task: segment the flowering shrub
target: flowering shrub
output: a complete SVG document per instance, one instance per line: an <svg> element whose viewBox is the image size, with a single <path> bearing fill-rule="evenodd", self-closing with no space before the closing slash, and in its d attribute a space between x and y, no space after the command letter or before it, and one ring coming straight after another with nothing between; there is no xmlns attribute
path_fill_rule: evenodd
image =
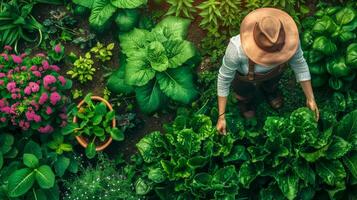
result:
<svg viewBox="0 0 357 200"><path fill-rule="evenodd" d="M46 59L45 55L41 53L31 58L26 54L16 55L10 53L12 48L5 45L5 52L0 54L0 128L7 126L19 127L22 131L33 130L43 133L50 133L58 126L65 126L67 117L65 107L66 98L63 94L63 91L71 88L71 81L58 74L60 69L57 65L52 65Z"/></svg>

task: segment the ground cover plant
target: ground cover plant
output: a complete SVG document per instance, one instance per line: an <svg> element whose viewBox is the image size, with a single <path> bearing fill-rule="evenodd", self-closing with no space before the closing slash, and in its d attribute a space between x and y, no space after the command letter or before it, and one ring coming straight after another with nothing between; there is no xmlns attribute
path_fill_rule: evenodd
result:
<svg viewBox="0 0 357 200"><path fill-rule="evenodd" d="M356 51L357 3L351 0L337 1L314 0L310 1L294 0L153 0L68 0L62 1L32 0L5 0L0 2L0 142L0 199L8 200L131 199L178 200L195 199L324 200L357 200L357 114ZM305 97L290 68L285 71L278 85L284 98L284 106L278 110L273 110L260 93L256 94L257 118L247 120L240 116L235 95L228 96L226 113L227 135L219 135L215 126L219 114L217 107L217 74L230 38L238 34L241 21L247 13L261 7L276 7L287 11L295 20L299 28L301 44L311 72L315 98L320 110L320 119L316 121L312 112L305 106Z"/></svg>

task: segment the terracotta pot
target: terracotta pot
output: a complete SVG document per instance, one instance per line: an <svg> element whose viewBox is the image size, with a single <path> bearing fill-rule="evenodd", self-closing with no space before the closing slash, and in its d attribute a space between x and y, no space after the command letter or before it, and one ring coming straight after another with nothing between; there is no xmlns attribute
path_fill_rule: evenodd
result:
<svg viewBox="0 0 357 200"><path fill-rule="evenodd" d="M108 147L111 143L112 142L112 138L110 135L109 138L103 143L98 146L96 146L96 151L101 151ZM113 109L110 103L106 100L98 96L92 96L91 99L95 101L99 101L104 102L111 112ZM78 142L82 147L86 148L88 144L88 139L84 137L80 136L76 136L76 138ZM116 127L116 122L115 117L112 121L112 126L113 128ZM85 103L83 99L77 106L78 109ZM77 123L77 119L76 115L73 119L73 122L76 123Z"/></svg>

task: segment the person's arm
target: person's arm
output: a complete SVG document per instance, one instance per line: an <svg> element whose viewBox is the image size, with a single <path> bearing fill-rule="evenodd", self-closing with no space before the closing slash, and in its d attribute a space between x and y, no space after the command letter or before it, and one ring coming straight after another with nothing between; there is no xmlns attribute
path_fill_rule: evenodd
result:
<svg viewBox="0 0 357 200"><path fill-rule="evenodd" d="M230 87L231 83L235 76L236 71L238 66L238 62L239 58L237 49L233 42L231 41L228 46L224 57L222 61L222 65L219 70L218 78L217 83L218 107L218 115L219 115L217 123L217 129L221 134L225 134L226 132L225 110L226 110L227 97L229 94Z"/></svg>
<svg viewBox="0 0 357 200"><path fill-rule="evenodd" d="M305 95L306 99L306 104L315 114L317 121L319 118L319 112L318 107L315 100L313 90L311 84L311 77L307 62L306 61L303 55L303 52L300 45L299 46L297 52L289 62L290 65L295 73L296 79L300 84Z"/></svg>

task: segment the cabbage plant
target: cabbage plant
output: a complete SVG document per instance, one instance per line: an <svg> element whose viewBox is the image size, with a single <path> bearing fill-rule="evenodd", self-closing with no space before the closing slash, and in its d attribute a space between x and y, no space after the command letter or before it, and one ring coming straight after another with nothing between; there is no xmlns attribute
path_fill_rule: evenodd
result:
<svg viewBox="0 0 357 200"><path fill-rule="evenodd" d="M134 86L138 104L143 112L150 113L157 110L163 106L167 100L171 99L180 103L187 104L194 100L198 93L193 82L192 66L197 54L196 49L192 43L184 39L187 34L187 29L191 21L176 17L167 17L158 24L150 31L142 29L135 29L131 32L120 35L119 38L122 51L127 56L126 61L120 68L125 73L116 73L110 78L108 88L117 88L117 92L129 93L134 89L130 86ZM119 88L114 85L119 83L125 84Z"/></svg>

